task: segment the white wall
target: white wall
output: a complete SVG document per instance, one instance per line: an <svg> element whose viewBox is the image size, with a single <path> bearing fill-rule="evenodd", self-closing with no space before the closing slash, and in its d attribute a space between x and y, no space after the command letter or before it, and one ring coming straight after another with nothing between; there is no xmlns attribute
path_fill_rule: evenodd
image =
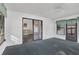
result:
<svg viewBox="0 0 79 59"><path fill-rule="evenodd" d="M6 38L10 37L8 38L18 44L21 44L22 42L22 17L31 18L41 20L43 20L43 39L47 39L48 38L53 37L53 21L51 19L43 18L45 17L36 16L29 14L23 13L12 11L9 10L7 16L8 14L7 19L8 20L6 25L7 25L6 29L7 28L9 29L5 32L8 32L8 34Z"/></svg>
<svg viewBox="0 0 79 59"><path fill-rule="evenodd" d="M5 21L5 37L6 41L0 46L0 54L2 54L4 49L6 49L4 48L11 45L22 44L22 17L31 18L41 20L43 20L43 39L48 39L46 38L54 37L54 30L53 26L54 28L54 23L52 19L50 19L38 16L24 13L14 11L8 10L7 13L7 17Z"/></svg>

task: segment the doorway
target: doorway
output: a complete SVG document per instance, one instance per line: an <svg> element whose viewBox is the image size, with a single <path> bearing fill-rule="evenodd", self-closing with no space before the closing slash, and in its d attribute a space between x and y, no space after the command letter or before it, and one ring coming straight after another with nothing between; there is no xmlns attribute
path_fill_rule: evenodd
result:
<svg viewBox="0 0 79 59"><path fill-rule="evenodd" d="M24 18L23 16L22 21L22 31L23 43L34 41L38 40L42 40L43 28L43 24L42 20L38 20L29 18Z"/></svg>
<svg viewBox="0 0 79 59"><path fill-rule="evenodd" d="M75 19L69 19L71 20L67 21L66 28L66 40L73 41L73 42L77 42L77 20Z"/></svg>

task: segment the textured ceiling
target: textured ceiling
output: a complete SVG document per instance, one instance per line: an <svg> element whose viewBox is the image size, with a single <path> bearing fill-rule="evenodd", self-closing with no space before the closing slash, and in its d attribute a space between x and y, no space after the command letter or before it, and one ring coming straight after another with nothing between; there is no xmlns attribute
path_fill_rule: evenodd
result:
<svg viewBox="0 0 79 59"><path fill-rule="evenodd" d="M8 9L21 12L28 13L40 16L49 18L53 19L66 16L79 13L79 4L75 3L7 3L5 4L7 8Z"/></svg>

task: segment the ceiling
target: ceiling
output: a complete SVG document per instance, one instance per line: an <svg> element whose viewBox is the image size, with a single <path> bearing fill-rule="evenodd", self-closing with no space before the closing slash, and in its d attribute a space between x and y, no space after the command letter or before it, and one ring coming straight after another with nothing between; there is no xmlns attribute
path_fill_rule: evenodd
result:
<svg viewBox="0 0 79 59"><path fill-rule="evenodd" d="M40 16L49 18L54 19L61 17L67 16L79 13L79 4L77 3L7 3L5 4L7 8L8 9L21 12L32 14Z"/></svg>

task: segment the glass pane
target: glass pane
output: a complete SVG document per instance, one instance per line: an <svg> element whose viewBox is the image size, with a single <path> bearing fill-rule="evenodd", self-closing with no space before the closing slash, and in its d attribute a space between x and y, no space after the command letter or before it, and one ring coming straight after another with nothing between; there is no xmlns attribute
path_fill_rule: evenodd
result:
<svg viewBox="0 0 79 59"><path fill-rule="evenodd" d="M75 29L72 29L72 33L75 34Z"/></svg>
<svg viewBox="0 0 79 59"><path fill-rule="evenodd" d="M71 26L67 26L67 28L71 28Z"/></svg>
<svg viewBox="0 0 79 59"><path fill-rule="evenodd" d="M33 31L32 20L26 19L24 19L23 22L23 38L24 42L32 41L33 39Z"/></svg>
<svg viewBox="0 0 79 59"><path fill-rule="evenodd" d="M76 26L72 26L72 28L76 28Z"/></svg>
<svg viewBox="0 0 79 59"><path fill-rule="evenodd" d="M34 40L42 39L41 38L41 32L42 34L41 27L41 21L35 20L34 21Z"/></svg>
<svg viewBox="0 0 79 59"><path fill-rule="evenodd" d="M68 29L68 33L72 34L71 33L71 29Z"/></svg>

